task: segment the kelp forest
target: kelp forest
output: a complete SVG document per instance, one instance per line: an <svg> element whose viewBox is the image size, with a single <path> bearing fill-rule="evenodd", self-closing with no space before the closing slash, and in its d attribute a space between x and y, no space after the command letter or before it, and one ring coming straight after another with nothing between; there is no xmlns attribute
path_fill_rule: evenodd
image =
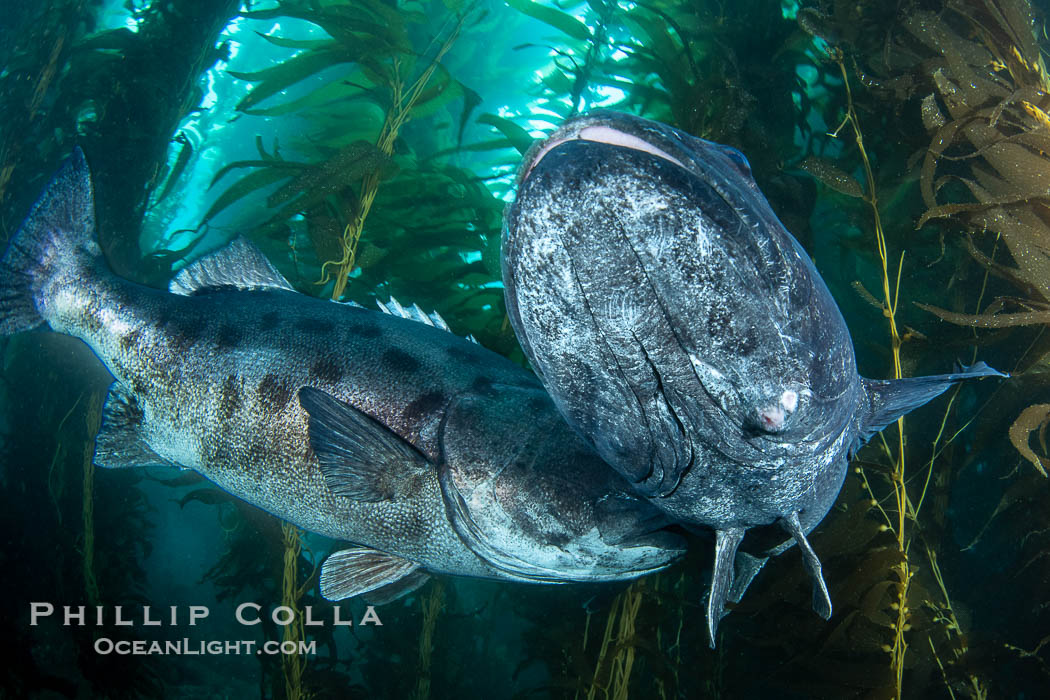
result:
<svg viewBox="0 0 1050 700"><path fill-rule="evenodd" d="M827 623L811 611L808 578L796 547L770 562L720 625L717 648L708 647L703 611L711 572L710 533L693 532L687 558L661 573L626 584L535 586L437 576L410 595L376 608L382 626L361 624L365 601L327 602L318 592L319 563L342 544L302 531L222 491L190 470L95 468L91 453L110 376L80 341L41 331L0 339L0 453L4 626L0 694L12 697L513 698L1036 698L1050 683L1050 93L1047 9L1023 0L773 1L669 0L219 0L42 0L10 4L0 25L0 239L7 243L58 165L79 144L94 172L98 234L109 265L122 276L159 289L187 263L241 235L256 243L300 293L374 308L390 298L441 314L453 331L525 365L504 307L499 254L501 222L521 153L568 117L598 107L637 113L742 151L777 215L811 255L847 318L862 375L879 379L941 373L981 360L1012 377L960 386L886 429L859 452L834 509L810 538L822 561L835 612ZM171 657L98 654L98 638L314 640L314 654ZM31 601L132 611L209 606L211 615L195 627L30 624ZM260 605L259 625L239 626L232 611L245 600ZM303 625L307 606L315 619L353 619L353 626ZM268 613L281 605L299 614L294 624L280 625Z"/></svg>

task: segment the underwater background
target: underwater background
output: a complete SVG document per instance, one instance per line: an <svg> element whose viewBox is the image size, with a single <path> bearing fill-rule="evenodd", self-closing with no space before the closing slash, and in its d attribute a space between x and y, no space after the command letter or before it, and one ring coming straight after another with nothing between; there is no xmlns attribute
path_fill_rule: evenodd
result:
<svg viewBox="0 0 1050 700"><path fill-rule="evenodd" d="M642 115L742 150L773 209L816 261L853 331L861 374L873 378L942 373L980 358L1014 378L963 385L891 427L858 454L835 508L810 538L822 561L836 611L827 623L811 612L809 581L796 548L771 561L720 627L717 649L708 649L703 613L712 550L700 532L682 563L628 585L530 586L436 576L413 594L377 609L383 626L276 626L266 612L282 604L331 621L333 606L317 592L318 564L338 543L300 531L212 486L195 473L161 469L95 470L90 459L109 376L82 342L43 331L0 339L0 607L0 695L5 697L340 698L807 698L1039 698L1050 688L1050 448L1050 79L1045 64L1047 7L1022 0L809 1L283 0L242 3L229 0L2 0L0 16L0 240L7 242L58 165L79 144L94 172L99 236L116 273L157 288L193 259L245 234L304 293L374 306L390 297L440 313L454 331L525 364L505 313L499 267L500 224L521 153L572 114L603 106ZM141 620L141 607L208 605L211 615L196 627L30 626L31 601L123 608ZM116 639L317 640L314 655L117 656L94 651L100 636ZM261 625L239 626L232 611L245 600L262 605ZM359 621L366 605L343 601L343 617Z"/></svg>

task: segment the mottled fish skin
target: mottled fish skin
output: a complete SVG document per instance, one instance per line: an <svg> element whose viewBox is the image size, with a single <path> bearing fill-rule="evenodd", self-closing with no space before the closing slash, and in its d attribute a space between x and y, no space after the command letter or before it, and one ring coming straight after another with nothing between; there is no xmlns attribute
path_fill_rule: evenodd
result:
<svg viewBox="0 0 1050 700"><path fill-rule="evenodd" d="M489 576L493 573L459 543L445 516L439 485L433 471L407 473L409 499L368 502L333 496L310 451L306 415L296 397L301 386L318 388L374 417L436 460L438 456L437 432L444 407L453 395L489 383L533 385L531 378L511 364L449 334L410 321L283 291L219 291L186 298L145 289L112 277L88 296L74 295L75 304L49 317L53 329L83 338L120 383L130 387L140 409L147 442L156 453L172 463L199 471L225 490L306 529L336 539L361 543L417 561L434 571Z"/></svg>
<svg viewBox="0 0 1050 700"><path fill-rule="evenodd" d="M806 254L771 213L740 154L645 120L607 113L593 113L562 128L571 132L607 123L639 133L691 169L635 149L572 138L545 153L528 174L506 216L503 261L509 314L526 352L569 422L592 441L600 454L677 519L719 527L769 524L805 503L804 521L811 527L823 517L841 486L857 408L865 396L846 325L831 295ZM763 419L780 423L772 431Z"/></svg>
<svg viewBox="0 0 1050 700"><path fill-rule="evenodd" d="M516 199L506 210L501 253L508 316L528 357L564 417L644 496L678 522L711 526L716 532L716 554L707 613L711 644L727 598L738 598L764 560L752 558L734 565L734 558L748 528L778 523L800 548L814 584L814 607L823 617L831 616L831 603L818 557L804 537L828 512L841 488L852 451L899 416L937 396L959 379L1000 374L980 363L960 373L878 382L859 377L850 335L838 307L807 254L777 218L752 178L748 161L736 150L690 136L669 126L624 114L601 111L571 119L523 158Z"/></svg>
<svg viewBox="0 0 1050 700"><path fill-rule="evenodd" d="M185 295L193 275L175 280L176 294L139 286L111 274L95 244L88 173L81 154L76 153L34 210L0 264L11 272L11 285L0 285L5 298L30 292L32 304L20 298L18 307L0 307L0 332L14 332L42 323L86 342L116 379L111 395L123 396L123 429L159 462L194 469L228 492L312 532L396 555L434 572L518 580L611 580L631 578L665 567L683 552L676 540L640 537L622 547L589 541L601 526L622 527L631 533L654 512L566 426L534 375L496 354L448 332L418 322L319 299L278 288L255 290L212 288ZM498 509L491 523L516 525L508 531L482 529L479 541L530 555L559 543L534 539L560 532L580 538L585 556L566 577L545 577L486 560L466 546L447 511L441 478L446 475L465 490L491 483L506 485L504 470L521 452L533 452L531 476L543 487L560 487L565 501L576 500L563 522L555 522L554 503L534 503L534 514ZM303 387L316 389L378 421L427 458L392 475L398 495L376 501L333 494L311 445L310 417L299 402ZM608 499L628 502L628 516L606 519L598 507ZM474 499L458 523L472 526L492 501ZM489 407L490 422L478 421L460 409L466 401ZM512 433L526 416L545 431ZM448 412L459 411L455 433L444 427ZM504 396L522 403L495 411ZM578 462L589 476L587 482L573 477ZM547 469L554 480L547 485L538 469Z"/></svg>

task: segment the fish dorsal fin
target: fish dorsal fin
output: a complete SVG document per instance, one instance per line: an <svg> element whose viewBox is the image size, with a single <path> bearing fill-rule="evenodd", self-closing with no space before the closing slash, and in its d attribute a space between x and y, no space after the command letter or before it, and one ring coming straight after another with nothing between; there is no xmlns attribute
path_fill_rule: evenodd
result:
<svg viewBox="0 0 1050 700"><path fill-rule="evenodd" d="M934 399L956 383L963 380L989 376L1008 377L1008 375L991 368L982 362L978 362L968 367L963 366L959 372L947 374L889 380L862 380L868 396L868 409L861 418L859 441L854 446L853 452L888 425L904 415Z"/></svg>
<svg viewBox="0 0 1050 700"><path fill-rule="evenodd" d="M335 495L362 501L379 501L394 498L408 486L404 477L408 470L425 470L430 466L426 457L412 445L383 424L352 406L322 391L309 387L302 387L298 393L300 405L309 415L308 429L310 444L318 461L328 487Z"/></svg>
<svg viewBox="0 0 1050 700"><path fill-rule="evenodd" d="M320 587L323 597L332 601L337 601L378 590L401 581L418 570L419 565L409 560L370 548L355 547L330 554L322 566L320 581Z"/></svg>
<svg viewBox="0 0 1050 700"><path fill-rule="evenodd" d="M158 455L147 443L143 434L145 415L136 398L120 382L114 382L111 386L102 409L101 425L95 441L94 463L100 467L113 468L162 465L171 466L172 462Z"/></svg>
<svg viewBox="0 0 1050 700"><path fill-rule="evenodd" d="M296 291L270 262L258 247L243 237L238 237L222 249L200 258L180 271L170 282L169 291L174 294L189 296L214 291L234 289L241 290L273 290Z"/></svg>
<svg viewBox="0 0 1050 700"><path fill-rule="evenodd" d="M416 304L406 308L393 296L385 304L377 299L377 304L381 311L389 315L419 322L452 333L451 329L437 311L433 311L428 315ZM477 340L471 335L467 335L466 340L477 344Z"/></svg>

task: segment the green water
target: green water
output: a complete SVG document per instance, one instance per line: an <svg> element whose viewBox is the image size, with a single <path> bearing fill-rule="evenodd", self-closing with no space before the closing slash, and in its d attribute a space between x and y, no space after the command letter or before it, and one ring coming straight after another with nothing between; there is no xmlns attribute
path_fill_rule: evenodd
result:
<svg viewBox="0 0 1050 700"><path fill-rule="evenodd" d="M846 316L864 377L893 377L892 307L902 375L934 374L980 359L1015 376L956 389L904 419L903 459L896 425L858 453L836 506L812 536L836 609L827 623L810 610L809 581L796 550L771 561L720 627L717 650L708 649L703 611L711 564L711 533L695 532L684 561L633 584L541 586L438 577L410 595L376 610L383 625L363 624L364 602L342 602L342 626L318 590L314 567L338 544L311 534L282 531L281 522L179 469L94 470L89 463L108 374L80 341L40 331L0 339L0 500L3 624L0 693L12 697L378 697L733 698L1042 697L1050 653L1050 495L1045 477L1050 305L1050 87L1043 61L1046 8L1019 0L937 2L543 2L252 2L177 0L165 3L56 0L4 6L0 34L0 239L9 240L59 163L79 144L94 172L99 236L111 267L120 275L158 288L186 264L241 234L254 241L300 292L374 307L391 296L441 314L454 332L525 364L505 312L499 265L500 226L521 153L571 115L601 107L638 114L742 150L776 213L810 254ZM118 654L101 642L279 642L287 632L270 617L289 581L303 590L293 603L326 623L302 627L311 654ZM87 606L84 625L62 625L62 606ZM259 625L242 624L235 612L245 602L261 606ZM32 602L50 602L55 613L31 626ZM190 606L207 606L210 615L190 627ZM113 625L117 605L134 624ZM104 606L106 623L94 626L94 606ZM164 624L146 625L144 605Z"/></svg>

